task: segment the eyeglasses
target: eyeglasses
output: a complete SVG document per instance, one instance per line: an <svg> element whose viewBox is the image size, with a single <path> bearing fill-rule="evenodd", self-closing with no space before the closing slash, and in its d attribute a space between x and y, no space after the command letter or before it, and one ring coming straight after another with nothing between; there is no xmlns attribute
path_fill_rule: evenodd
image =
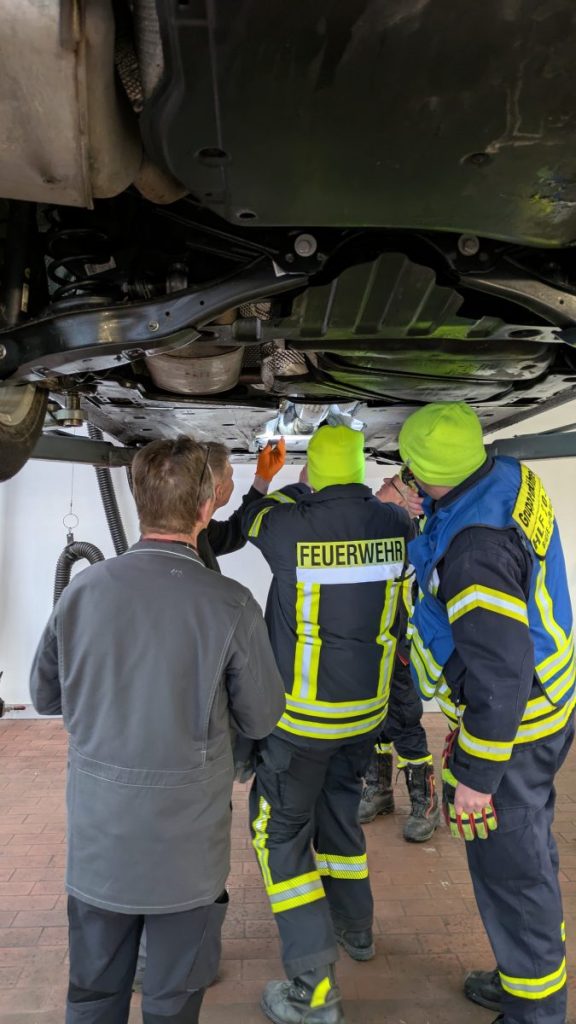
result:
<svg viewBox="0 0 576 1024"><path fill-rule="evenodd" d="M201 494L206 472L208 466L211 447L211 443L207 443L205 447L206 449L206 453L202 470L198 487L196 508L198 512L198 510L200 503Z"/></svg>
<svg viewBox="0 0 576 1024"><path fill-rule="evenodd" d="M400 477L404 485L410 488L417 492L418 488L414 475L407 465L403 465L400 473Z"/></svg>

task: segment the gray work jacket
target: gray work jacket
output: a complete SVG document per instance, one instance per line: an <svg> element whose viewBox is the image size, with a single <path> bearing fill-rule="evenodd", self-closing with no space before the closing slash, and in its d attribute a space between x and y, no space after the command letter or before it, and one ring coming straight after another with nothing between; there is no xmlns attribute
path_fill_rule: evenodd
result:
<svg viewBox="0 0 576 1024"><path fill-rule="evenodd" d="M284 688L275 663L261 612L247 588L206 568L193 549L175 542L140 541L124 555L93 565L72 580L55 607L35 655L30 681L33 704L40 714L62 714L69 735L67 891L81 900L110 911L147 914L185 911L214 901L224 891L229 865L234 730L257 740L269 734L284 711Z"/></svg>

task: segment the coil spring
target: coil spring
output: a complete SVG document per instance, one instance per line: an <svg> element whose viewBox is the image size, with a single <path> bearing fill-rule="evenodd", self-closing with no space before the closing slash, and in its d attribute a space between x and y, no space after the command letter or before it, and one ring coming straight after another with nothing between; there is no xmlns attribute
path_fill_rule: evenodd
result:
<svg viewBox="0 0 576 1024"><path fill-rule="evenodd" d="M56 287L51 294L52 303L68 298L95 295L114 298L119 297L120 289L117 281L111 280L109 274L116 269L116 263L112 254L110 242L106 234L96 229L79 227L54 229L51 231L46 252L48 257L47 272L49 278Z"/></svg>

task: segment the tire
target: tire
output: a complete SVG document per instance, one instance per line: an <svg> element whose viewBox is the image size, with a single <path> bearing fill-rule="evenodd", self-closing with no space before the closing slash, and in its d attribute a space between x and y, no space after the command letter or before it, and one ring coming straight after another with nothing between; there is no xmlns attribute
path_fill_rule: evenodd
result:
<svg viewBox="0 0 576 1024"><path fill-rule="evenodd" d="M0 481L6 481L19 472L27 461L42 430L49 393L32 385L6 385L0 389Z"/></svg>

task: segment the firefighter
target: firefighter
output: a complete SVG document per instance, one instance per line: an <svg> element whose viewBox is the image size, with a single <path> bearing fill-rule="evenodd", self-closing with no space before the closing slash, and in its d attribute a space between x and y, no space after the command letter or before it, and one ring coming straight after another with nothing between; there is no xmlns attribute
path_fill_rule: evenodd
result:
<svg viewBox="0 0 576 1024"><path fill-rule="evenodd" d="M551 831L554 809L554 779L571 746L574 728L575 672L571 609L564 557L552 503L537 475L513 458L487 457L478 416L465 404L438 403L418 409L404 424L399 439L401 455L425 497L426 522L422 534L409 545L420 588L413 616L411 667L424 699L436 698L452 724L443 759L443 804L452 833L465 839L467 856L478 908L497 960L497 971L470 973L464 986L468 998L500 1012L502 1024L566 1024L566 968L562 906L558 878L558 853Z"/></svg>
<svg viewBox="0 0 576 1024"><path fill-rule="evenodd" d="M338 1024L344 1019L334 973L338 942L356 961L370 960L375 954L372 931L373 907L363 832L357 820L362 781L377 734L386 715L390 679L396 651L398 606L406 567L406 547L413 530L409 515L396 505L379 501L365 485L364 435L345 426L323 426L312 438L308 447L307 474L313 493L305 483L288 486L251 506L244 512L247 537L263 554L274 574L265 614L270 636L287 694L287 710L271 736L259 744L250 802L253 843L281 938L284 967L289 981L269 981L263 994L262 1009L275 1024Z"/></svg>

